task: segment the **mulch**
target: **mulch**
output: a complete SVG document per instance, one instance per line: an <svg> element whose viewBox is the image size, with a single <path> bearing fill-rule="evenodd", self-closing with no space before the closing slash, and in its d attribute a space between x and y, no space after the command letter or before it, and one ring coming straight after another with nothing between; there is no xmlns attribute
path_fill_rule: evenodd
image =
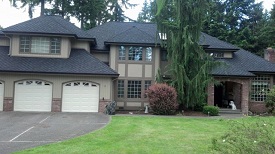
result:
<svg viewBox="0 0 275 154"><path fill-rule="evenodd" d="M125 114L134 115L153 115L153 113L152 112L146 113L144 113L144 110L135 111L119 110L115 112L117 113L115 114L123 114L127 115ZM181 113L176 114L176 115L181 116L196 116L203 117L207 117L207 115L202 113L202 112L195 111L191 111L187 110L188 111L185 111Z"/></svg>

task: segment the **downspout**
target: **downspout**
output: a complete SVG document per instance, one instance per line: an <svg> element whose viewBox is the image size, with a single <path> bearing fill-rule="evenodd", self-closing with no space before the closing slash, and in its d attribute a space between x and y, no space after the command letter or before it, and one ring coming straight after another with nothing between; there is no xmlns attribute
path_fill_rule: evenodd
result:
<svg viewBox="0 0 275 154"><path fill-rule="evenodd" d="M10 56L11 55L11 51L12 45L11 46L12 40L10 36L9 38L9 36L5 34L5 38L6 36L10 41L9 47L9 51L8 55Z"/></svg>

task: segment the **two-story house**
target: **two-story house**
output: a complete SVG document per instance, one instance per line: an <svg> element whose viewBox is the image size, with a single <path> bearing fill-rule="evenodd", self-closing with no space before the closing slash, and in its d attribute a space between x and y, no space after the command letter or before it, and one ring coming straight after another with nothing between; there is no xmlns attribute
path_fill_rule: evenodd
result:
<svg viewBox="0 0 275 154"><path fill-rule="evenodd" d="M115 100L117 104L117 109L124 110L137 110L142 109L149 103L144 92L149 86L155 82L155 77L160 68L163 77L169 77L167 70L167 52L160 47L160 40L156 24L140 23L109 22L85 32L75 26L71 23L58 16L43 16L3 29L0 33L0 111L30 111L75 112L102 112L106 103ZM264 100L268 91L274 83L275 65L251 53L209 35L202 33L200 43L206 52L218 60L223 61L225 65L222 65L211 72L215 79L221 82L220 86L210 85L208 89L208 104L226 108L229 100L233 100L239 110L246 114L250 110L256 112L264 111ZM274 52L266 52L271 55ZM265 57L273 57L268 55Z"/></svg>
<svg viewBox="0 0 275 154"><path fill-rule="evenodd" d="M101 60L109 64L109 66L120 74L113 89L114 93L114 98L117 102L117 108L126 110L139 109L143 109L148 103L144 92L154 81L159 68L164 78L169 77L167 57L167 52L160 47L160 36L158 32L156 24L146 23L136 23L110 22L94 28L88 31L90 35L96 38L97 44L91 47L91 53L97 56ZM262 112L266 110L264 100L268 91L274 84L273 80L275 71L275 65L268 61L245 50L206 34L202 32L200 43L204 50L216 59L223 62L223 64L211 72L215 79L221 83L220 85L210 85L207 90L208 94L207 104L222 107L228 107L229 101L233 100L238 108L244 113L247 113L249 110L255 112ZM275 52L267 52L271 54Z"/></svg>
<svg viewBox="0 0 275 154"><path fill-rule="evenodd" d="M112 93L114 79L118 77L117 73L101 61L90 54L90 46L96 45L96 39L61 17L57 16L42 16L37 18L3 29L0 35L0 111L31 111L76 112L96 112L103 111L105 106L105 101L109 101L114 99Z"/></svg>

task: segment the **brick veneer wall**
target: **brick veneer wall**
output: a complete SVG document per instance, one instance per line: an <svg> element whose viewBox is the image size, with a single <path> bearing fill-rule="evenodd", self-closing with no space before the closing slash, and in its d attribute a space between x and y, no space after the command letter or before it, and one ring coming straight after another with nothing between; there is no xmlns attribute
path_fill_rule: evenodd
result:
<svg viewBox="0 0 275 154"><path fill-rule="evenodd" d="M14 99L10 97L6 97L4 98L3 107L3 111L13 111L14 107L13 100Z"/></svg>
<svg viewBox="0 0 275 154"><path fill-rule="evenodd" d="M100 100L99 105L99 113L104 113L105 107L109 102L110 104L110 101L106 100Z"/></svg>
<svg viewBox="0 0 275 154"><path fill-rule="evenodd" d="M247 114L248 114L249 97L250 79L248 78L215 78L215 80L222 82L227 82L225 81L238 83L242 85L241 92L241 109L242 113ZM208 94L208 98L207 101L208 105L214 105L214 84L210 84L212 85L209 85L207 90Z"/></svg>
<svg viewBox="0 0 275 154"><path fill-rule="evenodd" d="M249 105L249 111L253 112L254 113L263 113L268 111L269 110L265 107L265 103L263 102L250 102Z"/></svg>
<svg viewBox="0 0 275 154"><path fill-rule="evenodd" d="M53 98L52 103L52 112L61 112L61 108L62 102L60 98Z"/></svg>

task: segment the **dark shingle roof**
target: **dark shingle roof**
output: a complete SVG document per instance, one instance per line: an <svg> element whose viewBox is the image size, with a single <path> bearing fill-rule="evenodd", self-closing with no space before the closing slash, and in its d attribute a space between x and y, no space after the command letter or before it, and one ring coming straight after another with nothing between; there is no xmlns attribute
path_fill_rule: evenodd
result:
<svg viewBox="0 0 275 154"><path fill-rule="evenodd" d="M213 75L222 76L256 76L252 73L262 72L260 73L275 73L275 64L272 63L248 51L241 49L234 53L233 54L233 58L227 59L220 59L218 60L224 62L224 65L222 65L213 70L212 73Z"/></svg>
<svg viewBox="0 0 275 154"><path fill-rule="evenodd" d="M48 16L44 15L46 16L41 16L24 22L5 28L2 31L5 33L26 33L45 34L53 34L64 35L73 36L79 39L93 39L93 37L86 32L80 29L73 24L66 20L60 16Z"/></svg>
<svg viewBox="0 0 275 154"><path fill-rule="evenodd" d="M208 49L219 49L234 50L239 50L240 48L233 45L224 41L217 39L219 38L213 37L205 33L200 33L202 34L200 38L200 44L202 45L206 45Z"/></svg>
<svg viewBox="0 0 275 154"><path fill-rule="evenodd" d="M131 28L130 28L123 32L119 34L114 36L105 41L106 44L111 43L121 43L119 44L125 43L136 44L136 43L140 44L141 43L145 45L146 44L154 44L155 42L151 40L155 40L155 36L152 36L144 31L143 31L138 28L134 26Z"/></svg>
<svg viewBox="0 0 275 154"><path fill-rule="evenodd" d="M225 63L212 71L212 74L218 76L244 76L249 77L255 76L252 72L275 73L275 65L251 53L233 45L204 33L201 34L200 41L200 45L205 46L206 50L215 50L220 51L222 50L237 51L233 53L233 58L227 59L219 59ZM97 46L92 49L97 50L102 50L109 51L108 47L104 44L113 43L118 43L122 44L126 43L133 44L144 44L149 43L154 44L159 41L157 28L156 24L145 23L121 22L110 22L94 28L88 31L89 34L93 36L97 39Z"/></svg>
<svg viewBox="0 0 275 154"><path fill-rule="evenodd" d="M159 41L156 37L157 32L157 28L156 24L146 23L126 22L109 22L91 29L91 30L88 31L88 33L96 38L97 42L97 46L94 47L95 50L110 50L105 46L105 42L109 42L115 43L113 42L117 41L117 43L123 42L121 43L126 43L145 44L143 43L150 44L154 44Z"/></svg>
<svg viewBox="0 0 275 154"><path fill-rule="evenodd" d="M63 74L69 74L102 75L118 76L118 74L113 70L105 64L86 51L81 49L72 49L71 53L69 58L65 59L61 58L52 58L22 57L10 56L8 55L9 47L0 47L0 72L15 72L36 73L40 73Z"/></svg>
<svg viewBox="0 0 275 154"><path fill-rule="evenodd" d="M97 39L97 46L94 47L95 50L110 50L105 46L105 42L107 44L111 43L115 43L142 44L159 44L160 42L159 36L158 34L157 25L152 23L147 23L127 22L109 22L91 29L87 32L93 36ZM220 40L204 33L203 32L200 38L200 44L208 47L208 49L215 49L234 50L238 50L239 48L229 43Z"/></svg>
<svg viewBox="0 0 275 154"><path fill-rule="evenodd" d="M0 29L0 35L4 35L4 34Z"/></svg>

